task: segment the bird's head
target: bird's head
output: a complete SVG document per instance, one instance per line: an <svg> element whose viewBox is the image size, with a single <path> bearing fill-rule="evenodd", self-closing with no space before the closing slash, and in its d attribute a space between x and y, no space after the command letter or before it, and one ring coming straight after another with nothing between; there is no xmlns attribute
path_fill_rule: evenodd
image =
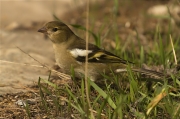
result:
<svg viewBox="0 0 180 119"><path fill-rule="evenodd" d="M53 21L46 23L42 28L37 31L45 34L50 38L53 43L61 43L66 41L73 33L69 27L65 24L59 21Z"/></svg>

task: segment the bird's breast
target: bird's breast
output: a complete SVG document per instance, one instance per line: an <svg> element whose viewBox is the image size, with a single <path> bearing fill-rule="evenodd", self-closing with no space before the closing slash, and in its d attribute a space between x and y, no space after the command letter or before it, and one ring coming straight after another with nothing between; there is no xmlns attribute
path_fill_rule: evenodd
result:
<svg viewBox="0 0 180 119"><path fill-rule="evenodd" d="M59 67L63 69L67 72L68 70L68 72L70 71L72 67L76 67L78 63L76 61L71 55L64 44L53 44L53 46L55 54L55 58L56 62L59 66Z"/></svg>

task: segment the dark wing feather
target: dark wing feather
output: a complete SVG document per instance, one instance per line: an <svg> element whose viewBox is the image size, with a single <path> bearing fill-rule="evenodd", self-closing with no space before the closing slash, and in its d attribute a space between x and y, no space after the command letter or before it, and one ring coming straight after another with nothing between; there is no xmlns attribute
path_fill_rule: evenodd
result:
<svg viewBox="0 0 180 119"><path fill-rule="evenodd" d="M99 63L124 63L122 64L132 63L132 62L125 60L113 54L102 49L101 49L95 45L89 43L88 46L88 50L91 50L92 52L93 53L89 53L88 56L88 62ZM86 46L84 40L80 39L76 42L80 43L76 45L72 45L74 46L70 48L72 49L76 48L84 50L86 49ZM85 56L79 56L75 59L80 62L85 62ZM80 44L82 45L79 45Z"/></svg>
<svg viewBox="0 0 180 119"><path fill-rule="evenodd" d="M132 63L119 57L111 53L101 49L102 50L94 51L93 53L89 53L88 57L88 61L90 62L105 63L121 63L125 64L129 62L130 63Z"/></svg>

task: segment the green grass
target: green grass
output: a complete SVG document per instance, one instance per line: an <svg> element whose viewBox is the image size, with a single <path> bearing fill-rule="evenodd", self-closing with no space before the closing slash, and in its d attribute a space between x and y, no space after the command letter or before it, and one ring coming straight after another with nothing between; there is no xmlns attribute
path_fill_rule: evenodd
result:
<svg viewBox="0 0 180 119"><path fill-rule="evenodd" d="M160 83L157 82L153 83L150 90L148 89L147 84L149 80L147 82L143 82L139 81L139 78L130 71L128 71L128 76L129 82L129 86L126 82L122 87L122 84L115 84L120 82L115 81L112 84L106 83L102 86L98 86L95 82L89 81L90 86L91 86L90 90L90 94L91 108L92 106L94 116L99 119L104 118L109 118L113 119L122 118L154 118L160 117L169 118L174 118L174 119L178 118L180 113L179 110L180 103L179 101L180 97L180 93L174 89L179 89L180 85L179 81L174 82L175 86L172 84L168 84L168 82ZM75 84L71 85L66 84L63 88L51 83L50 81L44 79L40 79L40 83L39 83L42 105L42 109L47 112L47 115L54 117L64 115L66 118L65 114L71 113L71 117L73 115L77 118L87 118L91 116L88 109L88 105L86 99L84 81L83 79L80 86ZM67 105L60 106L60 104L64 98ZM53 103L48 103L46 97L53 100ZM117 80L118 76L110 79L113 80ZM52 110L57 113L52 116ZM44 86L43 87L44 83L49 85Z"/></svg>

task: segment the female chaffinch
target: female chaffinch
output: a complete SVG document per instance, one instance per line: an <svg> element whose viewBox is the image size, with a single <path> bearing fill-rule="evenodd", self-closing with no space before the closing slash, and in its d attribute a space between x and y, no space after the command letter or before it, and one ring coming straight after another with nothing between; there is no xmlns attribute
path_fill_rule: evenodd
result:
<svg viewBox="0 0 180 119"><path fill-rule="evenodd" d="M90 43L88 45L88 50L86 50L86 44L85 40L82 39L73 33L71 29L65 24L59 21L53 21L46 23L42 28L37 31L41 32L47 35L51 40L52 41L55 54L56 63L57 63L59 67L63 69L67 74L71 74L71 68L73 68L75 73L75 77L82 78L83 74L85 74L85 60L87 54L88 56L88 76L92 81L96 81L101 79L103 78L102 73L108 75L112 73L122 72L126 71L127 64L130 63L130 64L132 63L128 61L121 58ZM158 72L145 69L137 68L132 68L132 71L139 72L144 74L158 77L158 78L163 76L163 74Z"/></svg>

